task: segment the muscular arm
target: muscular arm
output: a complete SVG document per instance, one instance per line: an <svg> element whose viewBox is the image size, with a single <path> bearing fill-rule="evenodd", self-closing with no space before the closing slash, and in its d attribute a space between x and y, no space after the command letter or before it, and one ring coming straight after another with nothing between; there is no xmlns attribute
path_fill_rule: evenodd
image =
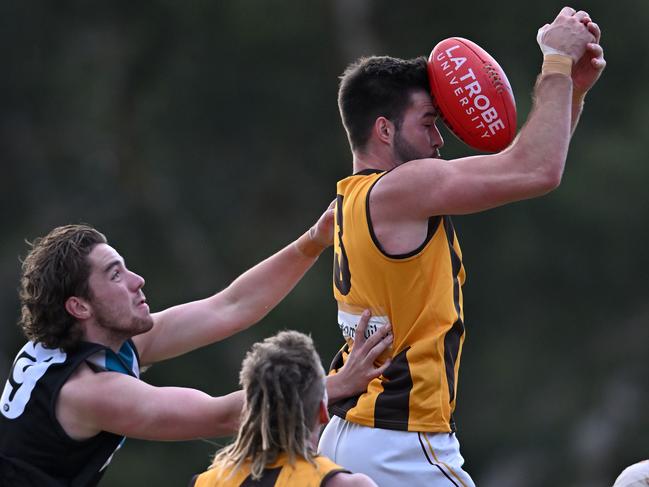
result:
<svg viewBox="0 0 649 487"><path fill-rule="evenodd" d="M594 84L605 65L599 39L599 29L586 12L564 7L551 24L546 24L537 32L537 40L544 55L557 55L573 63L567 71L548 65L549 74L541 75L535 88L534 107L525 125L512 145L502 153L471 157L448 162L432 159L412 161L399 167L381 179L371 194L370 201L372 216L389 229L392 223L421 222L433 215L474 213L514 201L540 196L557 187L562 178L570 137L581 112L581 104L572 102L573 83L583 94Z"/></svg>
<svg viewBox="0 0 649 487"><path fill-rule="evenodd" d="M237 430L244 398L241 391L220 397L212 397L195 389L172 387L154 387L138 379L122 374L111 372L95 373L83 366L61 389L56 406L56 416L65 431L73 438L81 440L94 436L102 430L133 438L152 440L184 440L205 437L230 435Z"/></svg>
<svg viewBox="0 0 649 487"><path fill-rule="evenodd" d="M220 397L213 397L194 389L174 387L155 387L130 376L113 372L94 373L87 365L82 365L63 386L57 399L56 410L57 419L69 436L78 440L89 438L103 430L134 438L153 440L180 440L229 435L237 431L244 402L243 392L239 391ZM369 338L363 338L371 314L367 310L362 316L358 326L358 339L345 365L336 375L327 378L327 389L331 402L365 391L370 380L380 375L389 365L389 360L379 366L374 365L375 360L392 342L391 328L386 324Z"/></svg>
<svg viewBox="0 0 649 487"><path fill-rule="evenodd" d="M585 93L580 93L575 90L573 92L571 110L571 135L573 135L575 131L581 116L583 110L584 100Z"/></svg>
<svg viewBox="0 0 649 487"><path fill-rule="evenodd" d="M409 219L423 220L433 215L474 213L515 201L539 196L557 187L563 174L570 136L572 83L570 77L558 74L540 76L535 89L535 101L533 111L513 144L506 150L498 154L476 156L450 161L427 159L409 162L400 166L382 178L372 192L370 201L372 216L385 221Z"/></svg>
<svg viewBox="0 0 649 487"><path fill-rule="evenodd" d="M154 326L151 331L134 338L142 363L147 364L170 358L223 339L248 327L259 321L285 297L317 259L317 253L305 252L303 246L306 237L300 237L304 240L299 239L244 273L222 291L208 298L176 306L158 313L153 314ZM320 251L331 243L333 232L333 210L327 210L315 225L316 230L310 238L314 241L306 243Z"/></svg>

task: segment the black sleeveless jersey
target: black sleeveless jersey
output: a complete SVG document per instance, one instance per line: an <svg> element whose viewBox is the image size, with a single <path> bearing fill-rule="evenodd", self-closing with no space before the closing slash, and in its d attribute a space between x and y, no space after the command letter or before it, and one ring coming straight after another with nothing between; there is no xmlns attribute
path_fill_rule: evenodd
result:
<svg viewBox="0 0 649 487"><path fill-rule="evenodd" d="M0 486L23 487L94 486L99 482L114 453L121 446L124 437L104 431L85 441L78 441L69 437L56 419L55 406L60 389L82 362L86 361L91 368L97 372L110 370L139 377L139 359L133 342L129 339L117 354L102 345L84 342L73 352L67 353L59 349L48 349L37 343L29 342L19 352L14 362L0 401Z"/></svg>

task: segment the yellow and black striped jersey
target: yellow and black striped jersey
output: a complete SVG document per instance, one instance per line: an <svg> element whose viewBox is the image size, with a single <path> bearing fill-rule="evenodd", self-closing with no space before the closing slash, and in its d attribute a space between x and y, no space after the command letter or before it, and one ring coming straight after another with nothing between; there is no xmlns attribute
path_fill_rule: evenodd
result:
<svg viewBox="0 0 649 487"><path fill-rule="evenodd" d="M310 487L322 487L330 477L341 472L350 473L326 457L319 456L314 459L315 465L302 458L298 457L292 467L288 462L287 454L282 454L276 461L265 469L260 480L253 482L250 472L250 463L245 463L233 473L227 469L213 468L195 477L192 486L197 487L235 487L252 485L270 487L289 487L293 486Z"/></svg>
<svg viewBox="0 0 649 487"><path fill-rule="evenodd" d="M338 402L331 409L332 413L349 421L372 427L423 432L448 432L454 430L452 415L456 402L457 382L462 346L465 337L462 288L465 278L461 251L451 220L448 216L430 217L426 239L418 248L405 255L389 255L383 251L374 233L369 215L369 195L372 188L386 172L367 170L337 182L336 227L334 238L334 295L338 305L338 323L347 343L333 360L330 373L335 373L344 363L353 344L354 333L362 311L368 307L372 312L368 335L384 322L391 321L394 338L391 352L392 363L381 377L373 380L364 394Z"/></svg>

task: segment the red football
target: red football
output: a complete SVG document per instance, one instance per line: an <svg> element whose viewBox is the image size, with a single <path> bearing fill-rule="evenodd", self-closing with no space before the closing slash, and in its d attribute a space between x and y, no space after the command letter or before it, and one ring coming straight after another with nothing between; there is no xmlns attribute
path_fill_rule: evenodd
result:
<svg viewBox="0 0 649 487"><path fill-rule="evenodd" d="M428 60L428 74L433 99L445 123L458 138L468 145L480 151L491 152L501 151L511 143L516 133L516 112L515 101L510 84L504 72L497 62L483 49L473 42L463 38L453 37L439 42L432 51Z"/></svg>

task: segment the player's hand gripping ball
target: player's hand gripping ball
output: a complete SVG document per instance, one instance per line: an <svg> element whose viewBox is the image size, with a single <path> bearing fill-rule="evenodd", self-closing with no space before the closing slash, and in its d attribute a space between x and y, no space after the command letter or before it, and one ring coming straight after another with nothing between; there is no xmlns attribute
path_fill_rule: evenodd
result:
<svg viewBox="0 0 649 487"><path fill-rule="evenodd" d="M510 145L516 134L516 112L515 101L511 87L505 73L496 61L483 49L473 42L463 38L453 37L439 42L432 51L428 60L428 72L431 91L436 106L445 123L458 138L471 147L484 152L498 152Z"/></svg>

